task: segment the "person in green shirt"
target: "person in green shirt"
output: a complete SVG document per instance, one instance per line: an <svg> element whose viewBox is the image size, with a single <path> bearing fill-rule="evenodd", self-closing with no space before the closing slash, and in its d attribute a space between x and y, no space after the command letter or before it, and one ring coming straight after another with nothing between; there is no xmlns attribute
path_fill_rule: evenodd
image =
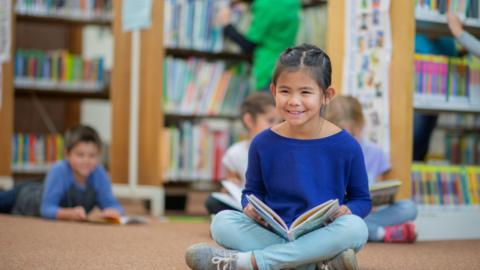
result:
<svg viewBox="0 0 480 270"><path fill-rule="evenodd" d="M226 7L222 8L217 15L217 23L224 27L224 35L239 45L244 53L249 53L253 54L253 74L255 83L254 86L256 90L268 90L271 79L272 71L275 65L275 61L283 50L294 45L299 27L299 17L301 5L299 0L253 0L251 5L252 17L252 21L246 33L242 34L231 24L231 7Z"/></svg>

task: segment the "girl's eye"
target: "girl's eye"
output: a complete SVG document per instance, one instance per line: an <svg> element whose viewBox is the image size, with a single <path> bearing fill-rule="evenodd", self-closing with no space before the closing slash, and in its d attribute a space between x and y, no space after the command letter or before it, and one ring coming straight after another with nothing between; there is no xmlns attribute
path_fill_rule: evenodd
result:
<svg viewBox="0 0 480 270"><path fill-rule="evenodd" d="M301 91L302 95L309 95L313 93L310 91L302 91L302 93Z"/></svg>

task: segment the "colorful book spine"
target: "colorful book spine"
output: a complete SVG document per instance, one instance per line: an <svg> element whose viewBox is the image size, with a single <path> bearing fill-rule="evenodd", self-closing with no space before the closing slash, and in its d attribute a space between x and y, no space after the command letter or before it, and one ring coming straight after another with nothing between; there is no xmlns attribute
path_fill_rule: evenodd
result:
<svg viewBox="0 0 480 270"><path fill-rule="evenodd" d="M450 166L434 165L414 164L412 167L411 179L412 177L412 200L420 205L430 205L450 207L469 205L478 205L480 196L480 167L476 166Z"/></svg>
<svg viewBox="0 0 480 270"><path fill-rule="evenodd" d="M58 134L48 134L26 133L15 133L12 138L12 167L18 171L45 170L55 162L64 158L64 141L62 135Z"/></svg>

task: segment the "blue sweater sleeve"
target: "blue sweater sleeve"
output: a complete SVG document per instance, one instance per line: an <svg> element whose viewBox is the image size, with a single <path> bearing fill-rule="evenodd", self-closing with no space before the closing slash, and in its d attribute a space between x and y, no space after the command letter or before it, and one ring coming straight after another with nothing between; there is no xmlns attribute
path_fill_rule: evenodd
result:
<svg viewBox="0 0 480 270"><path fill-rule="evenodd" d="M123 209L113 194L112 189L111 182L109 177L107 173L103 167L99 166L95 171L93 175L94 186L97 196L97 201L98 205L102 210L108 208L114 208L122 214L124 213Z"/></svg>
<svg viewBox="0 0 480 270"><path fill-rule="evenodd" d="M348 177L348 184L347 184L345 201L347 206L352 212L354 214L363 218L368 215L372 207L370 195L368 185L368 179L366 171L365 166L363 155L361 151L353 157L350 165L350 169Z"/></svg>
<svg viewBox="0 0 480 270"><path fill-rule="evenodd" d="M255 142L252 142L249 149L248 159L248 163L246 175L246 184L244 189L242 192L242 208L245 208L248 203L246 196L248 194L254 194L258 198L263 201L264 197L266 191L263 179L262 180L261 166L258 153L257 151Z"/></svg>
<svg viewBox="0 0 480 270"><path fill-rule="evenodd" d="M57 212L59 208L59 205L63 195L70 185L69 181L67 168L64 163L64 160L62 162L55 164L48 173L46 177L40 210L40 213L43 218L52 219L56 219Z"/></svg>

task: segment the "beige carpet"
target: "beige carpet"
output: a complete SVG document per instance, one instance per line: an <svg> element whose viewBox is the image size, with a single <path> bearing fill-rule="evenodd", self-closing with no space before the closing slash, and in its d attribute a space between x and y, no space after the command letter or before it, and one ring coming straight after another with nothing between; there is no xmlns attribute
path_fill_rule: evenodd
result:
<svg viewBox="0 0 480 270"><path fill-rule="evenodd" d="M209 241L208 222L193 219L168 221L152 220L148 225L108 225L51 221L34 218L16 217L0 214L0 269L187 269L184 260L184 250L192 243ZM480 240L464 241L422 242L411 245L368 244L358 255L359 262L362 269L480 269Z"/></svg>

